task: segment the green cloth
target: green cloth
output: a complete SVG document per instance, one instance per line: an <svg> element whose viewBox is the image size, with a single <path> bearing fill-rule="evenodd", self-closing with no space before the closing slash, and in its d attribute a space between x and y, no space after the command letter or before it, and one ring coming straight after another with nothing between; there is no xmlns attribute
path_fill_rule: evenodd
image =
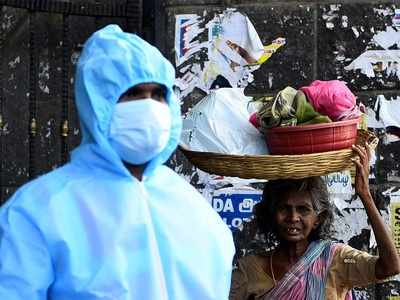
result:
<svg viewBox="0 0 400 300"><path fill-rule="evenodd" d="M295 111L293 108L293 102L296 95L298 91L291 87L287 87L282 90L272 99L268 97L264 97L258 100L263 104L257 115L260 121L262 128L270 128L280 126L287 126L296 125L296 120Z"/></svg>
<svg viewBox="0 0 400 300"><path fill-rule="evenodd" d="M293 107L297 113L295 113L297 120L297 125L305 125L323 123L328 123L332 122L328 116L322 115L315 111L312 105L308 101L304 93L299 90L296 95L293 102Z"/></svg>
<svg viewBox="0 0 400 300"><path fill-rule="evenodd" d="M257 113L257 117L260 123L262 129L266 129L281 126L288 126L305 125L323 123L328 123L332 122L330 118L315 111L312 105L308 101L305 94L301 91L288 86L277 94L274 98L270 97L263 97L255 101L261 103L261 107Z"/></svg>

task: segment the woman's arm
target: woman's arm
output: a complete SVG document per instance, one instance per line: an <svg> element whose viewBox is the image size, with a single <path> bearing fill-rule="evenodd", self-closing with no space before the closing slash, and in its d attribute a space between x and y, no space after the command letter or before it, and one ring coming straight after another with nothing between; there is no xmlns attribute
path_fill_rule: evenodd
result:
<svg viewBox="0 0 400 300"><path fill-rule="evenodd" d="M396 274L400 273L400 259L393 241L392 237L387 228L378 210L375 205L374 201L370 192L369 183L369 163L371 154L367 144L364 148L358 145L353 147L353 150L359 155L359 159L353 159L356 169L355 188L357 193L361 199L371 224L376 240L379 252L379 258L376 263L375 270L376 279L383 279Z"/></svg>

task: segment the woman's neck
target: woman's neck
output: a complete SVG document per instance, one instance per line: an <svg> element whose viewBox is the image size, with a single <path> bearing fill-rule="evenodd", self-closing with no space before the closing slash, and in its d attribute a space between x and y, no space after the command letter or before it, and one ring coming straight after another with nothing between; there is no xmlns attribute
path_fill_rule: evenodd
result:
<svg viewBox="0 0 400 300"><path fill-rule="evenodd" d="M294 264L295 263L303 256L307 249L309 245L309 241L300 241L302 242L297 242L293 243L289 242L281 242L276 251L276 254L283 259L287 260L290 264Z"/></svg>

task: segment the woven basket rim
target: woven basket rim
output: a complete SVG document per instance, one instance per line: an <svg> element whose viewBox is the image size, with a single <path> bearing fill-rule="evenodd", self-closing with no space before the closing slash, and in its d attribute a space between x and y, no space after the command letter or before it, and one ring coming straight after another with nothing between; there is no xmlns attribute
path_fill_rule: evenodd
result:
<svg viewBox="0 0 400 300"><path fill-rule="evenodd" d="M179 145L178 148L183 152L191 153L195 154L199 156L208 156L224 158L242 158L240 159L249 158L255 159L258 158L262 159L265 158L299 158L314 157L318 157L322 154L328 155L333 154L331 155L342 153L349 153L354 152L350 149L346 149L330 151L314 153L306 154L283 155L276 155L272 154L262 155L246 155L230 154L218 153L214 152L196 151L190 150L186 148L182 145Z"/></svg>

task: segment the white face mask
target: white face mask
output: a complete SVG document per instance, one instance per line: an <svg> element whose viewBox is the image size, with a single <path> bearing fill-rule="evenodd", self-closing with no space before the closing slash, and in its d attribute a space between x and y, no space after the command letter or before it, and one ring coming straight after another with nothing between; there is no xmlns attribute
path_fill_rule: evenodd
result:
<svg viewBox="0 0 400 300"><path fill-rule="evenodd" d="M169 108L167 104L149 98L117 103L111 120L109 136L110 143L123 161L136 165L140 165L149 161L158 155L164 149L168 142L170 136L171 118Z"/></svg>

